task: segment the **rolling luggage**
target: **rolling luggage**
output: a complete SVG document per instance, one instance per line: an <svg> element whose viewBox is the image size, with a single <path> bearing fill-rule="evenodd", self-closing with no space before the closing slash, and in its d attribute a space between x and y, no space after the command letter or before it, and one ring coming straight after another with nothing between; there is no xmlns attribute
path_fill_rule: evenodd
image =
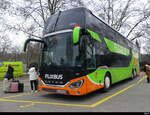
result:
<svg viewBox="0 0 150 115"><path fill-rule="evenodd" d="M3 81L3 91L4 93L8 93L9 91L10 82L9 82L7 78L6 77Z"/></svg>
<svg viewBox="0 0 150 115"><path fill-rule="evenodd" d="M15 93L19 91L19 82L11 82L10 87L10 91L8 92L12 93Z"/></svg>
<svg viewBox="0 0 150 115"><path fill-rule="evenodd" d="M18 88L19 92L23 92L24 90L24 84L23 83L19 83L19 90Z"/></svg>

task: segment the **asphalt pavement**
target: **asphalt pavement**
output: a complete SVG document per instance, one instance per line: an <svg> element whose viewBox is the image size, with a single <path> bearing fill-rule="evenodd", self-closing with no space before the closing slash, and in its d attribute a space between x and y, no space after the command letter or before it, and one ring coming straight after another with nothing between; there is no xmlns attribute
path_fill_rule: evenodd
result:
<svg viewBox="0 0 150 115"><path fill-rule="evenodd" d="M23 82L25 85L25 89L23 93L9 93L7 94L3 93L2 88L2 81L0 81L0 112L144 112L147 114L150 110L150 84L148 84L145 78L145 74L141 72L139 76L132 80L131 79L127 80L125 80L112 86L109 92L104 93L100 90L96 91L85 96L68 96L50 93L42 91L35 93L31 93L30 88L29 79L28 81L28 76L25 76L18 79Z"/></svg>

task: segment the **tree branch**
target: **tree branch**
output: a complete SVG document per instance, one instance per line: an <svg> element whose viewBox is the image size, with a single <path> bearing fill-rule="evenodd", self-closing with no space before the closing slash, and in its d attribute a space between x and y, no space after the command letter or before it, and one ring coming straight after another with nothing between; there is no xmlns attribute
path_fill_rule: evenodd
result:
<svg viewBox="0 0 150 115"><path fill-rule="evenodd" d="M44 14L43 8L41 0L39 0L41 9L43 21L45 25L46 22Z"/></svg>
<svg viewBox="0 0 150 115"><path fill-rule="evenodd" d="M12 25L5 24L6 27L11 30L12 29L17 31L21 31L25 33L26 34L30 35L34 37L42 39L41 38L43 37L40 37L36 35L35 35L32 33L30 33L20 28L16 28L15 26L10 26Z"/></svg>

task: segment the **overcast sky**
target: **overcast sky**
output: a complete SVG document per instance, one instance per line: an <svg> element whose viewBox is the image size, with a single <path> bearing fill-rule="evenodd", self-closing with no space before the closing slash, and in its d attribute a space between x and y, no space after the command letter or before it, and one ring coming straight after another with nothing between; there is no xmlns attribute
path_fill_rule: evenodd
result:
<svg viewBox="0 0 150 115"><path fill-rule="evenodd" d="M8 31L10 39L11 39L13 44L18 46L22 46L20 47L23 48L24 43L27 38L27 36L22 32L18 32L12 31L10 32ZM20 17L13 17L8 14L7 15L6 13L5 18L8 24L15 25L23 21L22 20ZM143 5L146 4L147 0L139 0L135 6L135 7L138 6L138 7ZM14 5L23 5L23 4L22 0L12 0L14 3ZM91 9L95 15L96 14L95 9L94 11L93 7L89 7L90 11ZM90 0L86 0L87 3L91 1ZM145 43L142 43L142 47L144 44ZM124 1L128 1L126 0L121 0ZM95 1L97 0L93 0ZM143 50L142 51L143 53Z"/></svg>

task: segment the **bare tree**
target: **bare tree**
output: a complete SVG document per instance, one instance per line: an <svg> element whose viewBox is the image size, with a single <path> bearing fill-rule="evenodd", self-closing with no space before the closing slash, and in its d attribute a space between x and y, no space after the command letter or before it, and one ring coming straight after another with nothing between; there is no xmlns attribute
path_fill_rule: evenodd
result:
<svg viewBox="0 0 150 115"><path fill-rule="evenodd" d="M146 43L143 48L144 49L146 54L150 54L150 41Z"/></svg>
<svg viewBox="0 0 150 115"><path fill-rule="evenodd" d="M14 25L13 24L9 24L5 23L5 28L10 29L8 30L21 31L28 35L26 36L32 35L34 39L35 38L41 38L42 34L42 31L44 27L44 23L45 24L48 17L61 10L63 10L71 7L75 7L84 6L84 2L81 0L33 0L22 0L23 4L19 5L16 5L12 2L13 5L12 5L11 9L13 9L13 11L10 10L10 15L18 17L22 17L23 21L18 23Z"/></svg>
<svg viewBox="0 0 150 115"><path fill-rule="evenodd" d="M11 46L11 40L6 36L8 35L3 35L1 36L0 37L0 58L1 60L5 60L5 56L7 55L7 52L10 52Z"/></svg>
<svg viewBox="0 0 150 115"><path fill-rule="evenodd" d="M27 37L28 38L41 38L42 34L42 31L46 22L47 18L53 14L61 10L67 9L67 5L69 6L76 7L81 6L84 4L79 0L70 0L72 1L66 0L25 0L21 0L22 4L19 4L12 0L12 1L5 0L1 0L0 3L0 14L3 14L4 16L1 17L4 17L2 21L3 22L3 26L1 22L1 26L3 27L3 30L0 30L0 32L4 32L7 31L7 33L16 33L23 32ZM23 54L20 52L19 51L17 46L11 46L13 44L9 44L12 48L11 47L11 51L10 50L6 50L6 47L0 43L1 47L3 47L3 51L0 52L2 55L0 56L4 58L7 57L11 57L13 61L20 60L24 60L27 54ZM38 54L37 55L37 50L36 50L38 45L34 44L31 44L29 47L30 55L28 52L28 57L31 59L36 59ZM8 18L7 16L5 21L5 18L5 14L9 14L9 16L16 17L16 21L13 23L8 23L10 22L6 19ZM9 42L10 41L8 36L7 35L7 40L3 40ZM4 51L6 55L7 53L7 56L4 56ZM1 37L6 39L4 36L1 36ZM3 10L5 10L5 13L3 13ZM11 53L11 54L8 52L8 51L12 52ZM23 59L22 59L19 57L23 57ZM30 60L31 62L35 60ZM6 42L5 45L7 45Z"/></svg>
<svg viewBox="0 0 150 115"><path fill-rule="evenodd" d="M139 3L141 2L138 0L128 0L124 1L120 0L99 0L99 3L93 1L92 2L93 10L95 10L95 13L98 13L100 17L112 27L116 29L118 31L124 34L128 39L133 40L137 39L138 38L142 38L144 34L143 28L139 29L140 26L148 19L150 15L149 10L149 4L144 4L140 6L140 5L137 7L134 6Z"/></svg>
<svg viewBox="0 0 150 115"><path fill-rule="evenodd" d="M137 27L142 23L149 19L150 15L150 9L149 11L150 6L148 9L143 9L143 11L141 13L140 18L133 26L128 33L126 37L128 38L132 32L133 32L136 27ZM143 30L145 28L143 28L139 30L133 38L130 39L133 40L140 37L144 35Z"/></svg>
<svg viewBox="0 0 150 115"><path fill-rule="evenodd" d="M122 1L121 3L121 0L98 0L100 1L98 5L100 7L96 7L96 12L98 12L99 16L106 22L111 26L117 30L119 31L121 28L129 18L131 15L131 10L130 8L133 4L132 0L128 0L127 2ZM95 7L97 3L94 3L94 0L93 2L95 5Z"/></svg>
<svg viewBox="0 0 150 115"><path fill-rule="evenodd" d="M66 2L65 9L69 8L67 9L71 8L82 7L87 7L87 5L86 5L84 0L65 0Z"/></svg>
<svg viewBox="0 0 150 115"><path fill-rule="evenodd" d="M32 35L34 39L36 37L40 38L42 35L42 31L46 22L47 18L51 15L55 13L65 4L64 0L32 0L24 0L24 5L20 6L17 6L12 9L16 9L15 10L13 15L19 17L23 17L21 18L25 20L21 22L23 23L19 23L15 25L13 25L7 24L6 27L10 29L16 30L17 31L21 31L28 35Z"/></svg>
<svg viewBox="0 0 150 115"><path fill-rule="evenodd" d="M10 7L11 3L9 0L1 0L0 3L0 14L2 14Z"/></svg>
<svg viewBox="0 0 150 115"><path fill-rule="evenodd" d="M83 1L85 0L22 0L20 1L24 4L18 4L14 3L14 1L5 0L1 0L0 3L0 14L4 15L7 12L11 16L17 17L17 21L13 24L14 23L7 23L7 21L2 20L3 24L4 23L3 27L4 29L0 31L1 32L5 31L6 30L12 31L21 32L25 33L27 37L28 38L32 36L32 38L41 38L44 25L48 17L57 12L60 10L64 10L67 9L74 7L78 7L83 6L90 9L97 14L111 26L125 35L128 39L133 40L147 36L148 38L148 28L146 22L148 23L148 21L150 14L150 10L149 12L150 7L149 4L144 5L140 7L135 7L135 4L138 3L138 0L128 0L124 1L120 0L101 0L97 1L91 0ZM1 20L3 16L0 16L0 22Z"/></svg>

